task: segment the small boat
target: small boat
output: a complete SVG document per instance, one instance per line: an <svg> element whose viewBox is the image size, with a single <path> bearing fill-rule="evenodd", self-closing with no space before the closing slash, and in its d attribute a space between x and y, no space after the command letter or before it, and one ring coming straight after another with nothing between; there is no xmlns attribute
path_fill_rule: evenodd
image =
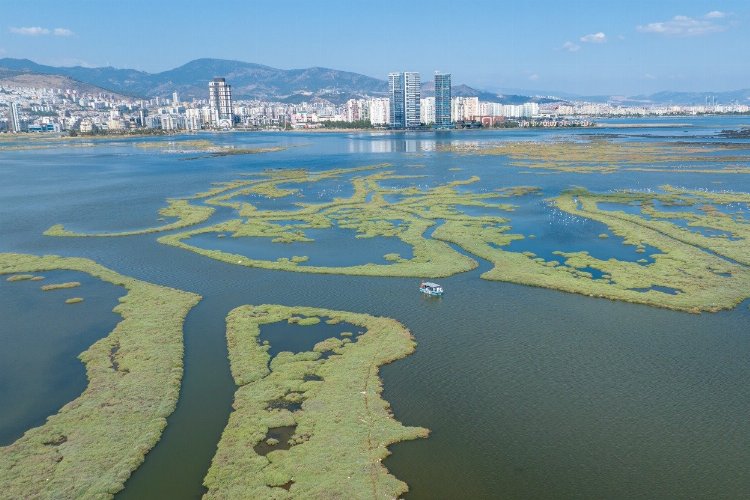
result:
<svg viewBox="0 0 750 500"><path fill-rule="evenodd" d="M431 282L422 282L419 288L421 292L427 295L436 296L442 296L444 292L443 288L438 284Z"/></svg>

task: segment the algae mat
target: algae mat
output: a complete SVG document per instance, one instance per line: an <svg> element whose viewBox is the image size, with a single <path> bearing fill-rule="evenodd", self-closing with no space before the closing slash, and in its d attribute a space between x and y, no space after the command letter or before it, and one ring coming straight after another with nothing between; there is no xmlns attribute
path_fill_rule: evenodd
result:
<svg viewBox="0 0 750 500"><path fill-rule="evenodd" d="M5 253L0 255L0 274L40 272L62 269L80 271L127 289L127 293L114 310L123 317L109 335L96 342L79 356L86 366L89 385L79 397L64 406L43 425L29 430L14 443L0 449L0 486L6 498L109 498L122 489L125 481L142 462L146 453L156 444L177 401L183 370L182 326L187 313L201 299L198 295L148 283L120 275L87 259Z"/></svg>
<svg viewBox="0 0 750 500"><path fill-rule="evenodd" d="M407 485L389 474L381 462L389 453L387 446L396 442L428 436L427 429L403 426L392 417L388 403L381 398L382 384L378 374L380 366L406 356L414 350L415 344L408 330L395 320L361 314L313 308L270 305L248 306L235 308L227 318L227 336L232 375L238 386L232 413L205 481L208 491L205 498L395 498L409 490ZM331 324L343 321L365 330L354 341L348 333L319 342L312 351L296 353L281 352L271 359L268 344L258 342L261 325L282 321L312 325L323 316Z"/></svg>

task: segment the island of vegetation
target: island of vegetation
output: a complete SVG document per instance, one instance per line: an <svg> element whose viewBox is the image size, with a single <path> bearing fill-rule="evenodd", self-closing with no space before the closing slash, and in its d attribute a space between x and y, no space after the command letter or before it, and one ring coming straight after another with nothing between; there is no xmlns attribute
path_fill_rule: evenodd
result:
<svg viewBox="0 0 750 500"><path fill-rule="evenodd" d="M0 273L24 276L28 273L57 270L73 270L83 272L128 290L114 311L123 317L113 331L81 353L80 359L86 366L88 386L80 396L64 406L41 426L29 430L15 442L0 449L0 486L6 498L110 498L121 489L129 476L142 462L146 453L156 444L177 401L182 374L182 326L187 313L201 299L197 295L125 277L86 259L0 253ZM83 299L74 297L65 301L74 304Z"/></svg>
<svg viewBox="0 0 750 500"><path fill-rule="evenodd" d="M513 205L499 202L505 198L525 194L536 189L523 187L497 192L479 193L467 192L462 189L478 181L477 177L455 181L429 189L381 187L380 182L410 180L416 177L397 175L387 170L351 178L353 195L319 203L296 203L298 210L260 210L251 203L240 199L250 194L272 199L294 196L299 190L288 186L308 184L388 166L377 166L354 169L337 169L319 172L296 170L269 170L260 179L232 182L193 197L204 199L206 204L233 208L241 218L224 221L215 225L163 236L158 241L227 262L252 267L302 272L379 276L442 277L470 270L477 266L477 262L443 242L424 235L444 220L465 217L455 206L492 209L502 211L513 211ZM277 243L313 241L304 234L306 229L335 229L355 229L357 238L397 238L412 248L413 256L407 259L396 253L383 255L388 264L369 263L355 266L309 266L307 256L266 260L190 245L189 238L202 234L229 234L235 238L268 238ZM477 217L488 224L507 222L501 216ZM392 202L387 198L400 198Z"/></svg>
<svg viewBox="0 0 750 500"><path fill-rule="evenodd" d="M723 213L710 203L748 203L750 195L742 193L716 193L678 190L665 185L663 193L620 192L605 194L591 193L584 189L576 189L564 193L552 201L558 208L570 214L605 223L614 235L622 237L625 244L636 247L636 252L644 253L648 245L660 252L652 255L653 263L594 258L587 252L554 252L560 259L548 261L530 252L511 252L502 248L513 240L526 237L520 234L504 233L505 243L495 233L490 237L485 236L485 230L470 222L448 222L435 231L433 237L452 242L493 263L494 267L482 276L486 279L512 282L692 312L715 311L733 307L750 296L750 247L748 243L750 228L743 217ZM600 202L622 204L623 209L637 207L643 212L638 215L618 210L606 210L599 207ZM665 206L696 207L696 212L668 212L655 209L654 202L660 202ZM693 227L714 229L721 232L710 236L693 231ZM685 221L685 228L676 224L681 220Z"/></svg>
<svg viewBox="0 0 750 500"><path fill-rule="evenodd" d="M584 140L557 141L491 142L476 143L471 141L438 145L437 151L471 155L504 156L510 159L512 166L527 169L531 172L539 170L585 174L609 174L619 171L628 171L725 174L750 173L750 168L747 164L750 148L747 144L710 142L706 143L677 143L649 141L618 141L597 137Z"/></svg>
<svg viewBox="0 0 750 500"><path fill-rule="evenodd" d="M81 286L81 282L66 282L64 283L54 283L41 286L41 291L49 291L74 288Z"/></svg>
<svg viewBox="0 0 750 500"><path fill-rule="evenodd" d="M179 199L167 200L168 206L161 209L158 213L163 217L173 217L178 220L164 225L135 230L118 232L84 233L66 230L62 224L58 224L51 227L43 233L48 236L69 237L107 237L130 236L161 232L188 227L208 220L215 211L212 207L193 205L185 200Z"/></svg>
<svg viewBox="0 0 750 500"><path fill-rule="evenodd" d="M207 498L396 498L408 490L408 486L390 474L381 462L389 453L387 447L393 443L427 436L428 430L416 427L405 427L394 419L387 402L381 398L382 387L378 367L409 355L416 346L409 331L395 320L361 314L313 308L272 305L248 306L235 308L227 317L227 335L231 371L237 387L232 412L205 480ZM268 344L259 341L262 325L284 321L307 325L318 324L322 317L328 325L345 322L363 330L354 340L349 331L320 342L309 352L280 352L271 358Z"/></svg>
<svg viewBox="0 0 750 500"><path fill-rule="evenodd" d="M270 170L218 185L180 201L198 208L224 207L232 209L237 216L199 227L162 235L157 241L232 264L293 272L432 278L444 277L477 268L477 257L493 263L493 268L481 275L484 279L511 282L691 312L712 311L730 308L750 296L748 277L750 263L749 226L743 211L749 206L747 193L696 191L665 186L651 193L629 191L599 194L582 189L570 190L546 201L548 210L559 210L576 217L605 224L607 231L599 233L595 240L608 240L614 236L643 256L636 260L596 259L587 252L557 251L554 259L539 257L531 251L512 251L508 248L515 240L534 239L535 235L514 231L514 202L542 194L539 188L524 185L484 190L476 175L436 185L424 185L425 176L396 174L387 164L364 167L315 171L288 169ZM589 144L503 145L502 151L521 166L569 171L609 173L621 168L636 169L649 158L660 169L674 151L681 151L679 161L701 163L700 171L716 170L705 165L714 156L728 162L740 159L736 145L728 145L721 155L720 146L669 146L666 152L649 143L634 146L597 140ZM309 255L294 255L273 259L253 257L255 242L292 243L307 242L314 249L313 230L353 230L358 239L381 237L399 241L411 247L411 257L393 251L382 256L383 262L336 266L315 265ZM320 201L302 194L333 180L348 186L351 194ZM226 237L248 243L241 253L224 249L219 243ZM598 203L621 203L629 212L602 209ZM194 237L216 237L216 246L194 244ZM739 164L731 169L747 168Z"/></svg>

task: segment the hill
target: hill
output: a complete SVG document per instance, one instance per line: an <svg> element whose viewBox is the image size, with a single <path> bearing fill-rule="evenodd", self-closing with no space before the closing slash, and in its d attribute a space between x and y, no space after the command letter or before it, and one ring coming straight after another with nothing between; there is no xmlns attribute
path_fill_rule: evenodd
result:
<svg viewBox="0 0 750 500"><path fill-rule="evenodd" d="M238 98L286 98L295 94L310 93L315 96L338 98L368 94L378 94L387 92L387 82L356 73L320 67L284 70L258 64L219 59L198 59L174 69L158 73L149 73L133 69L70 67L56 67L41 65L29 60L5 58L0 60L0 77L21 74L60 75L119 93L136 97L166 96L177 90L185 98L205 98L209 80L217 76L226 77L233 87L233 93Z"/></svg>
<svg viewBox="0 0 750 500"><path fill-rule="evenodd" d="M65 76L40 74L18 73L8 71L6 72L0 72L0 86L13 87L29 87L42 88L69 89L77 91L80 94L90 94L94 95L105 94L113 95L116 97L125 97L111 91L96 86L81 82Z"/></svg>
<svg viewBox="0 0 750 500"><path fill-rule="evenodd" d="M169 96L175 90L184 98L206 98L208 81L217 76L225 76L233 88L233 95L239 99L254 98L287 102L320 99L335 103L341 103L352 97L387 95L387 81L357 73L321 67L285 70L264 65L233 60L205 58L194 60L176 68L158 73L150 73L138 70L109 67L58 67L42 65L26 59L0 58L0 79L15 78L26 74L24 81L32 83L35 76L51 76L66 77L77 82L119 94L135 97ZM715 97L717 103L750 102L750 89L725 92L682 92L666 91L648 95L631 96L578 96L571 94L508 89L503 92L492 92L475 89L466 85L455 85L452 93L456 96L478 96L481 100L515 104L531 101L542 103L563 100L580 100L601 102L614 101L629 104L701 104ZM434 83L429 79L422 84L424 96L434 95Z"/></svg>

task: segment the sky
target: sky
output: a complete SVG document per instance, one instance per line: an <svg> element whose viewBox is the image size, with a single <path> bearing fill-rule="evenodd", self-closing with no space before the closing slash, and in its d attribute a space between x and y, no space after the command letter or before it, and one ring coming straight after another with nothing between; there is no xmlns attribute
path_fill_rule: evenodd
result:
<svg viewBox="0 0 750 500"><path fill-rule="evenodd" d="M384 79L390 71L420 71L424 81L436 70L453 73L453 84L464 83L483 90L504 91L519 89L580 94L638 95L665 90L692 91L723 91L750 87L750 0L600 0L530 1L450 0L321 0L183 1L161 0L38 0L32 1L0 0L0 57L27 58L39 63L66 66L111 66L155 72L168 70L200 57L234 59L288 69L320 66L357 72Z"/></svg>

